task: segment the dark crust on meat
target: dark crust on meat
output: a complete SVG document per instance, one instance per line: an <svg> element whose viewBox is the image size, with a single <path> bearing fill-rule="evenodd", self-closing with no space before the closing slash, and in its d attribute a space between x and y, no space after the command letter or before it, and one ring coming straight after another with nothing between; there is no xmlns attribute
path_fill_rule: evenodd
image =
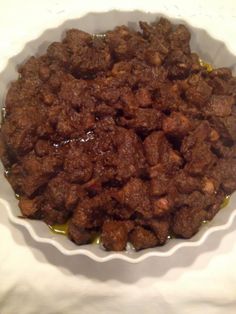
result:
<svg viewBox="0 0 236 314"><path fill-rule="evenodd" d="M43 56L31 58L19 68L20 78L11 84L6 98L5 109L6 115L0 131L0 157L8 173L8 179L15 192L20 195L19 204L23 216L33 219L40 219L51 225L64 223L69 220L68 237L78 245L90 243L100 233L103 246L106 250L120 251L125 250L127 242L131 242L136 250L165 244L169 234L188 239L198 231L203 220L210 220L218 212L225 197L236 190L236 80L229 69L221 68L208 72L199 62L199 57L189 49L190 33L184 25L172 25L167 19L161 18L158 22L151 24L140 22L140 31L134 31L125 26L119 26L101 36L94 36L76 29L68 30L63 41L52 43Z"/></svg>

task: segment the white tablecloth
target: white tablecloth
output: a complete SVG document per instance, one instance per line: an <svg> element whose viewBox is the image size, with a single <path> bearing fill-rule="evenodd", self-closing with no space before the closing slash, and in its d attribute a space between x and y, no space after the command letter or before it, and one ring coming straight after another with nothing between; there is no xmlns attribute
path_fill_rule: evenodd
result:
<svg viewBox="0 0 236 314"><path fill-rule="evenodd" d="M12 225L8 220L5 209L0 207L0 314L65 313L67 314L78 313L88 314L95 313L138 313L183 314L196 313L219 314L223 313L236 314L236 220L229 230L211 236L201 247L188 249L187 255L180 251L170 258L152 258L141 263L134 265L119 261L114 261L101 264L84 257L78 256L70 257L64 256L53 247L36 243L23 228ZM141 9L164 10L178 3L178 12L194 12L196 6L202 6L204 13L202 20L203 25L210 17L214 25L214 14L221 14L222 20L227 19L227 26L223 29L218 23L218 36L222 39L226 36L230 36L230 31L235 33L233 42L228 46L236 52L236 6L233 1L195 1L187 5L185 1L163 1L164 4L158 4L159 1L115 1L109 1L109 4L87 1L34 1L0 0L0 68L5 65L6 58L16 53L13 47L21 49L21 36L36 36L37 25L42 24L49 28L53 20L57 18L58 24L67 18L75 17L81 10L90 6L94 10L106 10L110 7L114 7L127 9L135 6Z"/></svg>

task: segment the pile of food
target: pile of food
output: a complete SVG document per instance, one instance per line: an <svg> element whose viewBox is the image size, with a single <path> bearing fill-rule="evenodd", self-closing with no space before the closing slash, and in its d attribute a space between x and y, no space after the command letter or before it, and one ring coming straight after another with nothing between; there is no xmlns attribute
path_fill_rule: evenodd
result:
<svg viewBox="0 0 236 314"><path fill-rule="evenodd" d="M236 81L229 68L221 68L210 71L199 60L199 56L189 50L190 33L184 25L173 25L166 19L162 18L152 25L140 21L140 31L135 31L125 26L120 26L97 37L76 29L68 30L62 42L54 42L48 48L46 54L39 57L32 57L19 68L20 77L10 85L5 104L5 115L0 134L0 155L3 163L8 172L8 180L19 197L19 206L24 217L44 220L48 225L68 223L68 237L78 245L91 243L97 234L101 234L101 241L105 249L119 251L125 249L128 241L136 250L163 245L170 234L176 237L190 238L196 233L204 220L211 220L221 207L224 198L236 189Z"/></svg>

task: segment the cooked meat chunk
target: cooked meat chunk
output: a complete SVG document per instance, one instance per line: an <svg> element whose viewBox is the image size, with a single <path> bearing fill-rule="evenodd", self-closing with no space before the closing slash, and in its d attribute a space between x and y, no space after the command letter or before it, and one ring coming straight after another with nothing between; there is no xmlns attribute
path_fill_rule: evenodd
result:
<svg viewBox="0 0 236 314"><path fill-rule="evenodd" d="M132 128L138 131L148 131L157 130L161 128L162 120L162 114L158 111L154 109L150 109L146 108L148 109L136 109L134 113L134 117L132 118L121 118L120 124L125 127Z"/></svg>
<svg viewBox="0 0 236 314"><path fill-rule="evenodd" d="M82 228L96 228L101 226L106 217L106 212L109 207L111 200L110 196L106 194L103 195L101 194L91 198L84 198L77 206L74 210L72 218L72 223Z"/></svg>
<svg viewBox="0 0 236 314"><path fill-rule="evenodd" d="M182 193L186 194L191 193L197 190L200 190L202 185L201 182L200 178L191 176L184 171L180 172L176 175L175 180L176 187L180 193Z"/></svg>
<svg viewBox="0 0 236 314"><path fill-rule="evenodd" d="M92 240L95 234L95 232L81 228L75 225L71 222L69 222L68 229L68 235L71 240L77 244L80 245L91 243Z"/></svg>
<svg viewBox="0 0 236 314"><path fill-rule="evenodd" d="M189 238L193 236L199 229L203 220L206 218L206 212L202 210L193 208L184 207L179 210L179 212L178 210L174 216L172 226L172 231L178 236L180 236L184 238Z"/></svg>
<svg viewBox="0 0 236 314"><path fill-rule="evenodd" d="M215 163L216 159L215 155L211 152L210 146L205 143L202 143L202 146L199 142L193 149L192 147L191 155L189 159L189 161L185 167L186 171L191 174L194 175L204 174L204 172L208 169Z"/></svg>
<svg viewBox="0 0 236 314"><path fill-rule="evenodd" d="M184 25L181 24L176 27L176 29L169 35L170 39L171 47L173 50L180 49L186 53L189 53L190 50L189 43L191 36L190 32L189 31Z"/></svg>
<svg viewBox="0 0 236 314"><path fill-rule="evenodd" d="M231 143L236 141L236 114L225 117L219 117L213 116L211 120L215 128L220 135L224 144Z"/></svg>
<svg viewBox="0 0 236 314"><path fill-rule="evenodd" d="M51 177L56 175L61 165L62 161L61 157L55 155L47 156L41 158L37 157L33 154L30 154L22 158L20 165L14 163L14 171L11 171L9 175L9 182L16 182L16 186L15 188L20 194L25 195L29 197L33 195L38 189L43 187L47 184Z"/></svg>
<svg viewBox="0 0 236 314"><path fill-rule="evenodd" d="M69 217L70 216L68 211L60 210L58 210L53 207L48 203L46 203L42 205L40 212L40 217L45 223L49 225L59 224L64 224L68 221Z"/></svg>
<svg viewBox="0 0 236 314"><path fill-rule="evenodd" d="M151 176L154 176L155 169L157 166L158 170L162 167L167 171L167 172L180 167L182 165L183 161L178 151L176 151L173 149L165 136L164 132L160 131L158 132L153 132L145 139L144 143L144 147L146 155L147 160L150 166L152 166L149 171L151 174Z"/></svg>
<svg viewBox="0 0 236 314"><path fill-rule="evenodd" d="M210 100L208 105L207 105L205 110L207 114L216 116L221 117L229 116L230 115L232 111L232 107L235 103L234 97L225 95L226 96L220 95L213 95Z"/></svg>
<svg viewBox="0 0 236 314"><path fill-rule="evenodd" d="M115 197L118 202L127 206L133 210L133 212L137 212L141 214L143 216L148 218L152 217L151 204L149 196L148 185L144 183L141 179L133 178L135 179L132 179L120 190L119 191Z"/></svg>
<svg viewBox="0 0 236 314"><path fill-rule="evenodd" d="M236 159L232 159L231 158L227 159L221 159L217 164L213 170L213 175L215 179L220 181L221 185L223 188L227 195L232 193L236 188L235 175L236 177Z"/></svg>
<svg viewBox="0 0 236 314"><path fill-rule="evenodd" d="M117 151L115 158L115 164L117 168L117 174L116 176L118 180L126 180L133 176L138 176L142 174L144 170L146 164L143 149L142 144L140 140L136 134L132 130L118 129L117 130L116 138L114 139Z"/></svg>
<svg viewBox="0 0 236 314"><path fill-rule="evenodd" d="M128 237L128 232L126 227L125 224L120 221L105 221L102 227L102 230L101 239L104 246L108 251L121 251L125 249L127 243Z"/></svg>
<svg viewBox="0 0 236 314"><path fill-rule="evenodd" d="M89 156L78 149L74 148L70 149L65 159L64 164L64 169L66 174L68 178L71 182L76 182L83 183L89 181L89 180L92 176L93 170L93 166L91 161L90 160Z"/></svg>
<svg viewBox="0 0 236 314"><path fill-rule="evenodd" d="M158 240L158 243L161 245L163 245L167 240L169 233L170 223L170 219L167 217L166 219L165 217L161 219L154 219L150 221L150 226L151 228L154 232Z"/></svg>
<svg viewBox="0 0 236 314"><path fill-rule="evenodd" d="M152 201L153 211L154 216L159 217L164 216L170 213L171 209L172 209L172 205L173 205L171 200L167 197L162 197L158 199L155 199Z"/></svg>
<svg viewBox="0 0 236 314"><path fill-rule="evenodd" d="M163 131L167 134L171 135L175 137L182 137L186 136L191 129L191 121L184 115L178 112L172 112L170 116L165 118L163 121Z"/></svg>
<svg viewBox="0 0 236 314"><path fill-rule="evenodd" d="M23 216L31 218L37 218L37 214L39 214L41 202L43 200L39 197L35 197L34 199L29 199L25 197L20 197L19 202L19 206L23 215Z"/></svg>
<svg viewBox="0 0 236 314"><path fill-rule="evenodd" d="M143 108L147 107L152 104L153 100L152 102L152 97L150 96L152 96L149 90L144 88L139 88L141 89L138 89L135 95L136 99L140 106L141 107L145 107Z"/></svg>
<svg viewBox="0 0 236 314"><path fill-rule="evenodd" d="M186 91L185 94L186 97L189 102L194 104L195 105L200 108L208 101L212 93L212 88L199 76L193 76L195 77L191 77L189 82L189 86Z"/></svg>
<svg viewBox="0 0 236 314"><path fill-rule="evenodd" d="M85 194L81 187L74 184L70 184L67 180L66 175L65 173L60 173L59 175L50 180L48 184L45 192L45 196L50 203L55 209L62 210L71 210L77 203L77 202L83 198Z"/></svg>
<svg viewBox="0 0 236 314"><path fill-rule="evenodd" d="M160 196L164 194L166 194L169 189L169 185L171 182L171 176L167 175L161 168L161 170L156 172L154 176L151 180L150 185L150 191L152 196Z"/></svg>
<svg viewBox="0 0 236 314"><path fill-rule="evenodd" d="M11 154L16 155L24 155L30 152L37 140L37 128L39 124L43 123L42 118L43 113L39 111L37 106L34 107L30 105L25 105L20 108L16 107L4 122L1 129L1 132L7 147Z"/></svg>
<svg viewBox="0 0 236 314"><path fill-rule="evenodd" d="M131 233L129 237L129 240L136 250L139 250L156 246L158 244L158 240L153 232L150 231L143 228L144 227L137 226Z"/></svg>

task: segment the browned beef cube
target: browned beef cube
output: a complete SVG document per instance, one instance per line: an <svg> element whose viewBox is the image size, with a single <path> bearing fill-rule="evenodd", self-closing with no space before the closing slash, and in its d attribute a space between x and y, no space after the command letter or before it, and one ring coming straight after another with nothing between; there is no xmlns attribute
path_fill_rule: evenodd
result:
<svg viewBox="0 0 236 314"><path fill-rule="evenodd" d="M160 98L157 98L157 104L155 104L155 108L156 106L157 108L165 111L168 110L178 110L178 108L180 108L183 103L183 99L182 99L180 94L181 90L178 84L162 83L160 87L159 86L160 92Z"/></svg>
<svg viewBox="0 0 236 314"><path fill-rule="evenodd" d="M236 140L236 116L234 115L230 116L229 116L223 119L222 121L225 129L223 130L229 135L228 139L229 138L234 141Z"/></svg>
<svg viewBox="0 0 236 314"><path fill-rule="evenodd" d="M157 172L154 178L151 179L150 186L150 192L152 196L160 196L167 193L171 179L168 175L161 171L162 172Z"/></svg>
<svg viewBox="0 0 236 314"><path fill-rule="evenodd" d="M158 130L161 128L162 122L162 117L163 115L158 111L154 109L142 109L140 108L135 110L134 118L126 118L122 117L120 121L120 124L129 128L132 128L139 131L145 131Z"/></svg>
<svg viewBox="0 0 236 314"><path fill-rule="evenodd" d="M85 196L85 194L81 187L78 185L67 183L69 182L65 179L67 178L65 173L61 173L55 177L51 180L49 182L46 191L46 195L45 195L48 200L53 207L58 210L71 210L77 203L80 200Z"/></svg>
<svg viewBox="0 0 236 314"><path fill-rule="evenodd" d="M114 217L116 219L120 219L122 220L127 219L131 219L131 217L133 214L133 210L130 208L125 206L121 206L119 203L118 205L113 207L111 206L107 211L107 215L108 213L109 217Z"/></svg>
<svg viewBox="0 0 236 314"><path fill-rule="evenodd" d="M5 103L6 109L7 107L7 112L10 113L10 111L16 107L16 103L22 102L22 99L23 97L19 97L19 95L21 96L21 83L18 81L14 81L16 82L12 82L8 91L6 95ZM19 100L21 99L21 101Z"/></svg>
<svg viewBox="0 0 236 314"><path fill-rule="evenodd" d="M194 208L195 207L199 208L200 209L205 209L209 206L214 202L214 194L209 195L211 194L202 193L198 191L195 191L185 197L185 199L184 203L190 207Z"/></svg>
<svg viewBox="0 0 236 314"><path fill-rule="evenodd" d="M59 211L59 210L56 209L49 204L47 203L46 203L41 206L40 215L40 217L45 223L49 225L60 224L65 224L68 220L69 216L69 212L64 210Z"/></svg>
<svg viewBox="0 0 236 314"><path fill-rule="evenodd" d="M163 217L165 218L152 219L150 222L150 226L154 232L158 240L158 244L163 245L167 240L169 234L170 224L170 220L167 216L167 218Z"/></svg>
<svg viewBox="0 0 236 314"><path fill-rule="evenodd" d="M72 55L71 60L71 69L73 73L74 73L76 77L85 77L89 74L93 74L100 71L104 71L109 69L111 65L111 57L109 48L102 39L96 38L88 45L82 45L76 48L76 49Z"/></svg>
<svg viewBox="0 0 236 314"><path fill-rule="evenodd" d="M214 170L215 172L214 174L216 178L220 178L221 184L225 192L228 194L232 193L236 188L236 159L222 159L224 160L219 160Z"/></svg>
<svg viewBox="0 0 236 314"><path fill-rule="evenodd" d="M176 209L187 206L187 207L192 208L206 209L209 206L214 202L214 194L210 195L199 191L193 191L192 193L184 194L178 194L174 188L171 188L169 192L173 203Z"/></svg>
<svg viewBox="0 0 236 314"><path fill-rule="evenodd" d="M11 166L11 171L7 173L7 178L12 187L15 192L15 193L20 194L22 193L22 186L24 178L23 172L23 168L19 164L15 163Z"/></svg>
<svg viewBox="0 0 236 314"><path fill-rule="evenodd" d="M202 181L202 185L201 189L205 194L209 195L216 194L220 184L219 180L213 178L203 177Z"/></svg>
<svg viewBox="0 0 236 314"><path fill-rule="evenodd" d="M63 81L62 82L59 95L60 99L67 102L67 103L71 103L75 108L81 108L85 101L87 97L87 92L86 94L88 84L85 80L81 79L77 80L72 77L69 76Z"/></svg>
<svg viewBox="0 0 236 314"><path fill-rule="evenodd" d="M36 134L37 127L40 122L41 117L38 109L31 106L24 106L26 107L17 108L9 117L3 124L1 129L2 135L7 146L10 151L17 155L22 155L28 153L33 147L37 139Z"/></svg>
<svg viewBox="0 0 236 314"><path fill-rule="evenodd" d="M228 143L232 142L235 137L234 132L234 127L236 119L235 120L234 116L225 117L223 118L214 116L210 118L214 127L220 136L223 142L223 143L227 145ZM218 142L217 145L218 146L217 151L221 145L223 148L222 143Z"/></svg>
<svg viewBox="0 0 236 314"><path fill-rule="evenodd" d="M144 88L139 88L136 93L135 95L136 99L140 106L141 107L145 108L146 107L150 106L151 105L153 101L152 100L152 96L149 90Z"/></svg>
<svg viewBox="0 0 236 314"><path fill-rule="evenodd" d="M109 221L105 221L102 227L102 231L101 238L102 243L106 249L106 250L111 251L121 251L125 249L128 238L128 232L126 227L124 223L120 221L116 221L108 220Z"/></svg>
<svg viewBox="0 0 236 314"><path fill-rule="evenodd" d="M185 93L186 98L189 102L194 104L195 105L200 108L208 101L212 93L212 88L201 78L197 76L193 78L192 78L190 82L191 84Z"/></svg>
<svg viewBox="0 0 236 314"><path fill-rule="evenodd" d="M188 55L185 53L180 49L176 49L171 51L167 58L168 70L168 78L173 79L182 79L186 78L189 74L192 67L192 60L191 55Z"/></svg>
<svg viewBox="0 0 236 314"><path fill-rule="evenodd" d="M44 64L40 66L39 69L39 76L42 81L47 81L50 77L50 68L46 65Z"/></svg>
<svg viewBox="0 0 236 314"><path fill-rule="evenodd" d="M114 116L116 115L116 111L115 108L113 108L105 104L99 104L101 105L97 105L95 109L94 109L96 117L96 118L100 118L98 119L108 116Z"/></svg>
<svg viewBox="0 0 236 314"><path fill-rule="evenodd" d="M42 60L39 58L35 58L37 57L32 56L22 65L20 67L18 71L20 72L23 77L29 77L27 76L33 77L37 76L41 65L42 65Z"/></svg>
<svg viewBox="0 0 236 314"><path fill-rule="evenodd" d="M63 65L68 63L69 61L69 54L66 46L63 44L59 42L54 42L48 47L47 52L48 56L52 59L57 61L63 64Z"/></svg>
<svg viewBox="0 0 236 314"><path fill-rule="evenodd" d="M225 80L220 77L217 76L212 79L208 81L208 83L213 89L213 94L218 95L227 95L231 94L231 87L228 81Z"/></svg>
<svg viewBox="0 0 236 314"><path fill-rule="evenodd" d="M93 210L91 202L88 200L84 200L84 201L80 203L74 211L72 219L72 223L77 226L81 228L85 228L90 229L94 227L93 216Z"/></svg>
<svg viewBox="0 0 236 314"><path fill-rule="evenodd" d="M87 44L91 42L91 36L90 34L80 30L76 29L73 28L66 31L66 35L63 41L71 50L75 50L76 52L77 47L79 47Z"/></svg>
<svg viewBox="0 0 236 314"><path fill-rule="evenodd" d="M146 46L147 45L145 40L137 33L129 29L128 27L124 26L118 26L120 27L116 27L113 31L109 31L107 34L107 40L109 47L116 59L120 60L129 59L135 56L137 56L142 57L144 50Z"/></svg>
<svg viewBox="0 0 236 314"><path fill-rule="evenodd" d="M134 247L137 251L143 249L150 248L155 246L158 244L158 240L154 233L151 231L144 229L143 227L137 226L131 233L129 236L129 240Z"/></svg>
<svg viewBox="0 0 236 314"><path fill-rule="evenodd" d="M20 170L19 174L23 177L18 187L21 192L22 193L28 196L30 196L34 193L41 187L47 183L51 177L55 175L62 163L62 159L58 156L46 156L42 158L37 157L33 154L24 157L22 161L22 165L18 169ZM15 175L14 172L11 175L13 180Z"/></svg>
<svg viewBox="0 0 236 314"><path fill-rule="evenodd" d="M157 37L161 35L161 36L166 35L172 30L172 25L168 19L161 17L159 21L152 24L151 25L146 22L140 21L139 24L143 32L143 36L151 39L153 37L157 36Z"/></svg>
<svg viewBox="0 0 236 314"><path fill-rule="evenodd" d="M68 235L71 240L77 244L80 245L91 243L95 235L95 232L91 230L87 230L79 227L75 225L70 221L68 227Z"/></svg>
<svg viewBox="0 0 236 314"><path fill-rule="evenodd" d="M188 134L188 133L191 129L191 122L187 117L182 114L178 112L172 112L170 116L165 118L163 121L163 131L167 134L169 134L176 137L182 137Z"/></svg>
<svg viewBox="0 0 236 314"><path fill-rule="evenodd" d="M73 138L78 138L78 136L81 136L91 128L94 126L95 119L94 115L88 112L83 112L79 113L75 110L71 108L64 108L60 114L58 119L57 121L57 125L56 129L60 137L68 139Z"/></svg>
<svg viewBox="0 0 236 314"><path fill-rule="evenodd" d="M192 193L193 191L200 190L202 187L201 179L197 177L190 176L190 175L183 171L181 172L179 172L177 176L175 178L175 183L176 187L180 193Z"/></svg>
<svg viewBox="0 0 236 314"><path fill-rule="evenodd" d="M202 143L212 139L212 130L213 132L213 138L214 140L215 130L211 128L208 122L209 121L203 121L187 136L184 138L181 144L181 148L180 150L186 160L188 161L191 156L193 147L197 144L201 145ZM215 138L217 141L219 137L215 136L217 138Z"/></svg>
<svg viewBox="0 0 236 314"><path fill-rule="evenodd" d="M162 131L158 132L153 132L145 139L144 143L144 147L146 155L146 157L150 165L153 166L159 163L163 164L168 169L170 169L174 167L178 167L183 164L182 163L182 159L177 151L173 150L170 145Z"/></svg>
<svg viewBox="0 0 236 314"><path fill-rule="evenodd" d="M172 230L175 234L176 235L185 238L191 238L199 229L203 220L206 218L206 212L200 209L194 209L186 207L184 207L175 213L172 223Z"/></svg>
<svg viewBox="0 0 236 314"><path fill-rule="evenodd" d="M173 205L173 204L172 200L168 197L160 197L162 198L154 199L152 201L153 215L156 217L160 217L165 216L171 212Z"/></svg>
<svg viewBox="0 0 236 314"><path fill-rule="evenodd" d="M162 154L169 149L169 145L165 137L164 133L160 131L161 132L153 132L145 139L144 144L145 151L146 157L150 165L153 166L160 162Z"/></svg>
<svg viewBox="0 0 236 314"><path fill-rule="evenodd" d="M189 43L191 36L191 35L188 29L183 25L181 24L177 26L175 30L171 32L169 36L171 44L171 48L174 50L179 49L183 50L185 53L189 53L190 51Z"/></svg>
<svg viewBox="0 0 236 314"><path fill-rule="evenodd" d="M205 143L200 144L199 142L192 150L190 159L186 166L185 165L185 170L191 175L195 175L204 174L206 170L213 166L217 160L216 156L212 153L209 145Z"/></svg>
<svg viewBox="0 0 236 314"><path fill-rule="evenodd" d="M196 53L191 53L192 65L191 71L192 73L196 73L200 71L201 69L201 67L199 57Z"/></svg>
<svg viewBox="0 0 236 314"><path fill-rule="evenodd" d="M103 223L106 217L106 212L107 208L109 208L111 202L111 198L109 194L110 193L104 193L91 198L84 198L77 206L74 210L73 212L72 223L79 227L84 228L93 228L100 227Z"/></svg>
<svg viewBox="0 0 236 314"><path fill-rule="evenodd" d="M78 147L73 147L75 148L70 149L65 159L64 165L64 169L66 174L69 181L83 183L89 181L93 173L93 165L88 155L82 152Z"/></svg>
<svg viewBox="0 0 236 314"><path fill-rule="evenodd" d="M145 161L142 144L140 140L134 132L130 130L126 130L119 128L117 133L114 139L117 146L117 151L115 164L117 168L117 180L126 180L133 176L137 176L143 173L143 169L145 168Z"/></svg>
<svg viewBox="0 0 236 314"><path fill-rule="evenodd" d="M225 117L230 115L232 111L232 107L235 103L234 97L232 96L224 95L213 95L210 100L205 109L205 112L209 115L214 115L220 117Z"/></svg>
<svg viewBox="0 0 236 314"><path fill-rule="evenodd" d="M149 197L148 185L141 180L137 178L132 178L122 189L118 191L116 195L114 195L114 196L118 202L127 206L132 209L133 212L137 212L139 213L144 217L150 218L152 215L150 198Z"/></svg>
<svg viewBox="0 0 236 314"><path fill-rule="evenodd" d="M98 77L91 83L92 88L91 92L92 96L97 97L95 98L101 100L110 104L114 104L118 101L120 96L122 95L121 84L117 78L116 77L117 73L112 73L115 74L115 77L111 76L106 78L102 78ZM116 72L115 68L113 72ZM119 74L119 70L117 69L117 70Z"/></svg>
<svg viewBox="0 0 236 314"><path fill-rule="evenodd" d="M230 79L232 76L232 72L230 68L227 68L223 67L221 68L217 68L212 70L209 75L210 75L211 78L218 77L225 79Z"/></svg>
<svg viewBox="0 0 236 314"><path fill-rule="evenodd" d="M40 197L36 197L32 199L31 199L24 197L20 197L19 202L19 206L23 215L23 216L31 218L37 218L41 208L42 198Z"/></svg>
<svg viewBox="0 0 236 314"><path fill-rule="evenodd" d="M162 63L163 62L161 54L153 49L149 48L151 49L147 49L145 55L145 59L147 62L149 64L153 66L160 66Z"/></svg>

